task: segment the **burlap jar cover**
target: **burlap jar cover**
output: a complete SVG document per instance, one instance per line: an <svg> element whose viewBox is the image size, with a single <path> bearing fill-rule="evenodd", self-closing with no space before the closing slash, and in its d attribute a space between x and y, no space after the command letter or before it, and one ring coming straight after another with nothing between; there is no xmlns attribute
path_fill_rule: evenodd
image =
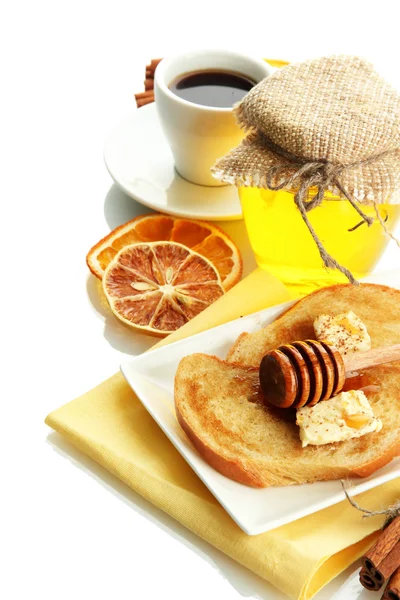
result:
<svg viewBox="0 0 400 600"><path fill-rule="evenodd" d="M375 72L372 65L357 57L340 56L318 59L286 66L255 86L234 109L240 126L250 133L240 145L218 161L212 170L215 177L227 183L266 188L273 190L287 189L295 191L294 200L317 245L325 267L339 269L355 284L352 274L328 254L309 221L307 213L321 203L327 190L352 205L369 226L373 220L362 211L362 204L373 204L382 227L390 235L377 209L378 203L400 203L400 95ZM309 193L316 188L315 195Z"/></svg>

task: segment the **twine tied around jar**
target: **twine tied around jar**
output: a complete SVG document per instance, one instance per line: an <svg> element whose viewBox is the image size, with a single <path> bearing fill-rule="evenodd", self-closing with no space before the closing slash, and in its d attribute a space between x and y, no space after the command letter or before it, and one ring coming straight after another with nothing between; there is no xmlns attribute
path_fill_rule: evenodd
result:
<svg viewBox="0 0 400 600"><path fill-rule="evenodd" d="M377 203L400 203L400 96L375 72L370 64L357 57L340 56L320 59L286 66L256 85L234 109L239 125L249 132L240 145L218 161L212 169L213 176L227 183L264 188L276 191L284 189L294 192L294 201L317 246L324 266L340 270L352 283L357 283L351 272L328 253L306 214L320 205L327 190L350 203L369 227L374 220L365 214L360 205L373 205L378 220L387 234L395 240L378 211ZM315 187L317 192L310 199L310 194Z"/></svg>
<svg viewBox="0 0 400 600"><path fill-rule="evenodd" d="M353 164L346 165L334 164L327 161L310 161L305 158L300 158L278 146L263 135L264 144L276 153L284 158L288 159L291 163L270 167L265 176L267 188L276 192L277 190L298 188L294 196L294 201L317 246L324 265L328 268L335 268L339 270L354 284L359 284L350 271L345 267L339 264L326 250L308 219L307 212L319 206L323 200L326 191L332 186L337 188L340 192L350 203L368 226L372 225L373 219L365 214L340 183L339 176L344 170L371 163L389 153L383 153L378 157L371 157ZM299 165L298 169L285 177L285 172L295 164ZM315 196L308 201L309 192L312 187L318 188ZM390 236L395 239L387 229L382 220L381 225ZM379 219L380 216L375 202L374 203L375 209ZM399 242L395 240L399 246Z"/></svg>

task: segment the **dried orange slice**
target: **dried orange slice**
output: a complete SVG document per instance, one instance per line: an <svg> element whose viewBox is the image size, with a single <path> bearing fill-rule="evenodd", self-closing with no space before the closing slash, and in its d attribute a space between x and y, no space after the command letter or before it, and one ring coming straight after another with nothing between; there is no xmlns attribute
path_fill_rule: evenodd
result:
<svg viewBox="0 0 400 600"><path fill-rule="evenodd" d="M110 262L104 273L102 281L104 291L111 309L115 316L128 325L154 335L164 336L176 330L203 310L224 293L219 274L211 262L204 257L181 244L170 242L150 242L130 245L122 249Z"/></svg>
<svg viewBox="0 0 400 600"><path fill-rule="evenodd" d="M140 216L114 230L94 246L89 252L86 259L88 265L93 274L101 279L107 266L120 250L128 245L139 242L172 241L183 244L209 259L219 272L224 289L228 290L239 281L242 274L242 260L239 250L226 233L217 226L201 221L182 219L160 214L152 214Z"/></svg>

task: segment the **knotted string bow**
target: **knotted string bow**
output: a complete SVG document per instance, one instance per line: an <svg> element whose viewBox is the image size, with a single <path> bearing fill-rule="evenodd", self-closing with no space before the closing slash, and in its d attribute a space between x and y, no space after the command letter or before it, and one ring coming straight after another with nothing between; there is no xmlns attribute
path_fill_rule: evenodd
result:
<svg viewBox="0 0 400 600"><path fill-rule="evenodd" d="M320 205L324 198L325 192L330 188L337 188L343 197L347 199L356 211L369 226L373 223L373 219L365 214L355 200L346 191L340 181L340 176L345 169L350 169L376 161L390 152L386 152L355 163L345 165L332 163L326 160L312 161L308 159L299 157L285 150L273 142L263 134L261 134L263 144L278 155L287 159L289 163L270 167L267 172L265 178L267 187L274 191L284 189L297 189L294 200L301 214L302 218L310 232L317 246L324 265L328 268L336 268L344 274L352 284L359 284L348 269L337 262L326 250L308 219L307 213ZM311 188L317 188L316 194L309 200L309 193ZM374 204L378 218L382 224L375 202Z"/></svg>

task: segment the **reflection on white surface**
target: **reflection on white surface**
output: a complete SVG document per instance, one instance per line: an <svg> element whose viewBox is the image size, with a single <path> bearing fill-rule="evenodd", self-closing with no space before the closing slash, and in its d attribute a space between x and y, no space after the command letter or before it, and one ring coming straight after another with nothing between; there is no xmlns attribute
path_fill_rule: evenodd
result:
<svg viewBox="0 0 400 600"><path fill-rule="evenodd" d="M184 545L188 551L193 552L213 568L217 570L220 576L243 597L259 600L288 600L288 597L266 581L197 536L161 510L157 508L134 491L96 462L67 442L63 437L56 433L52 433L47 436L47 441L58 454L69 461L77 468L93 479L98 484L125 504L133 511L158 528L160 532L171 536ZM316 600L328 600L328 596L321 598Z"/></svg>
<svg viewBox="0 0 400 600"><path fill-rule="evenodd" d="M383 589L376 592L372 592L365 589L359 582L359 571L361 566L361 562L357 561L330 584L322 591L316 595L314 600L376 600L381 598L383 593ZM333 595L327 595L330 591L331 587Z"/></svg>
<svg viewBox="0 0 400 600"><path fill-rule="evenodd" d="M86 288L88 299L101 320L103 321L104 331L104 337L111 346L123 354L133 356L141 354L150 348L157 342L158 338L134 330L125 325L114 315L109 307L103 291L101 281L90 273L87 278L87 284Z"/></svg>
<svg viewBox="0 0 400 600"><path fill-rule="evenodd" d="M230 185L215 187L194 185L180 176L175 170L172 154L159 122L154 102L132 113L116 126L105 141L104 154L105 162L111 176L126 194L147 206L156 210L179 216L212 220L230 220L243 218L236 187Z"/></svg>
<svg viewBox="0 0 400 600"><path fill-rule="evenodd" d="M185 546L187 550L194 553L219 573L227 583L235 589L241 597L257 600L288 600L288 596L278 590L268 582L252 572L197 536L161 510L154 506L95 461L69 443L60 435L54 432L47 435L47 442L53 450L89 477L98 485L121 501L140 517L159 529L161 534L171 536ZM359 584L358 577L359 563L357 562L337 577L326 586L315 596L313 600L373 600L380 597L379 593L368 592Z"/></svg>

